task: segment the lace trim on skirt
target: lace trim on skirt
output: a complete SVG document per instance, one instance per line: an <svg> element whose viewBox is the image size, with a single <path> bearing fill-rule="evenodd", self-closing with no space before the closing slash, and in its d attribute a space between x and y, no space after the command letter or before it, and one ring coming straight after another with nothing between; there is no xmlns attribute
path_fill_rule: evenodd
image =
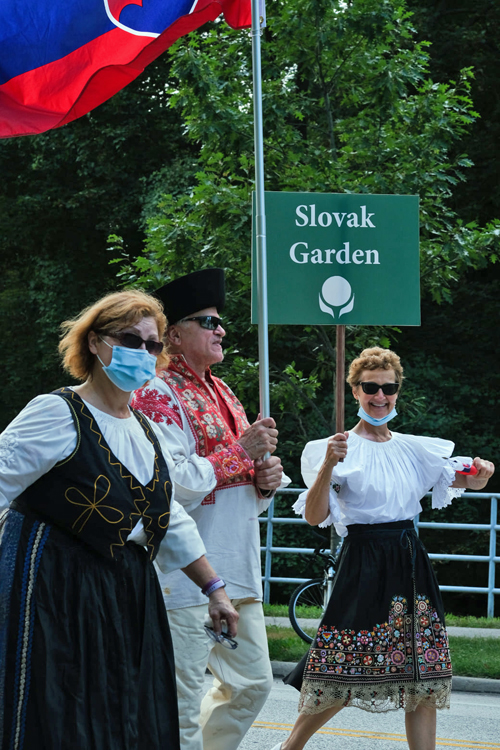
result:
<svg viewBox="0 0 500 750"><path fill-rule="evenodd" d="M374 713L384 712L401 708L408 712L414 711L420 703L438 709L450 708L451 678L440 678L435 680L390 682L378 684L365 684L349 685L327 681L309 680L305 679L302 686L299 704L299 713L308 714L320 713L328 708L336 706L341 707L353 706Z"/></svg>

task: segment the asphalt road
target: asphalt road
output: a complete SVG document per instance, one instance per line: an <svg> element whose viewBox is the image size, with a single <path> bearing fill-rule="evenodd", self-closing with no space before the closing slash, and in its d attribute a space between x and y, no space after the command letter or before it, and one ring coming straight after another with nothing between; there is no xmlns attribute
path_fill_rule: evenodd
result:
<svg viewBox="0 0 500 750"><path fill-rule="evenodd" d="M438 712L437 738L437 748L461 748L465 750L500 750L500 694L485 694L453 692L450 711L444 710ZM372 714L353 707L343 710L329 722L308 743L306 750L404 750L407 746L404 730L404 715L402 711L393 711L383 714ZM239 750L269 750L286 737L297 716L297 691L276 679L269 699L240 746Z"/></svg>

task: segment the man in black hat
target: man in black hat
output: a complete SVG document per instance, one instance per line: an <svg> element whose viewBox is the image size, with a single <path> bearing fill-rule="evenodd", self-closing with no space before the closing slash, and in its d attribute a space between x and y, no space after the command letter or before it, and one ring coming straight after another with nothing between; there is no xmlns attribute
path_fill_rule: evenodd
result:
<svg viewBox="0 0 500 750"><path fill-rule="evenodd" d="M175 497L196 522L207 551L207 557L222 578L213 579L205 594L223 585L239 614L237 649L230 640L216 642L206 630L207 605L203 594L181 574L174 573L160 578L164 590L175 651L182 750L235 750L266 700L272 681L262 605L260 542L258 515L268 507L272 495L282 482L281 460L274 456L264 460L264 454L275 452L278 434L273 418L260 419L249 426L244 409L229 387L211 374L210 366L223 360L222 340L225 334L220 315L226 301L223 269L211 268L181 277L163 287L156 293L163 303L169 322L167 334L171 357L168 369L157 372L157 377L135 395L133 405L151 419L167 459L171 461L170 472L175 486ZM214 677L213 686L204 696L204 677L207 665Z"/></svg>

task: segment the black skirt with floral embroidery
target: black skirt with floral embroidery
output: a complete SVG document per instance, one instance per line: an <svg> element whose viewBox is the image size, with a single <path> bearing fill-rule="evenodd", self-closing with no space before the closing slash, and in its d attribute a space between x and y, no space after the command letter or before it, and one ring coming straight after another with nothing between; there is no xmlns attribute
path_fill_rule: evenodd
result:
<svg viewBox="0 0 500 750"><path fill-rule="evenodd" d="M332 706L356 706L369 711L377 712L400 708L412 712L421 702L437 708L449 707L452 670L441 595L427 552L417 535L412 521L367 525L350 525L342 550L330 601L309 652L284 681L301 690L300 711L304 713L318 713Z"/></svg>

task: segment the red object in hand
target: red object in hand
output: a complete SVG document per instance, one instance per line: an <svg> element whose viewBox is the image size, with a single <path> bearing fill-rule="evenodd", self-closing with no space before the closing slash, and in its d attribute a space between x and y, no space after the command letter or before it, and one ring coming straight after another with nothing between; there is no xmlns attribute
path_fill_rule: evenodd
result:
<svg viewBox="0 0 500 750"><path fill-rule="evenodd" d="M472 464L464 464L462 470L456 472L456 473L461 474L468 475L472 476L477 474L478 472L477 468Z"/></svg>

